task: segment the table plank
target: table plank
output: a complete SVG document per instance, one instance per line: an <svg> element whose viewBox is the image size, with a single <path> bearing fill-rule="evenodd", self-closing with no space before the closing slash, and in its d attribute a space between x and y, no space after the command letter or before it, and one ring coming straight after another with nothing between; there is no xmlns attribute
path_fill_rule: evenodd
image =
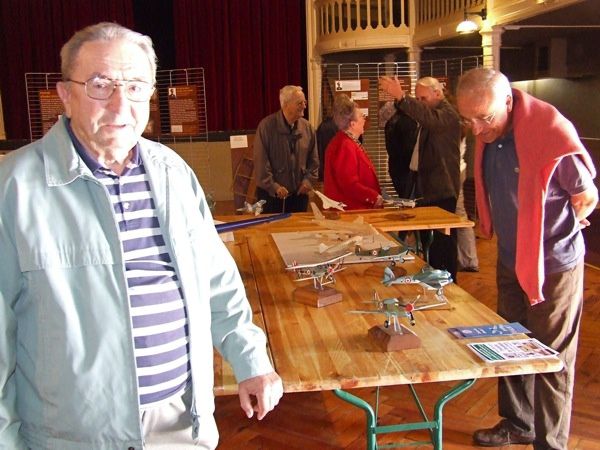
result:
<svg viewBox="0 0 600 450"><path fill-rule="evenodd" d="M253 323L265 331L265 323L256 281L252 268L252 264L247 239L240 235L235 242L228 242L226 245L237 264L244 284L245 289L253 314ZM215 349L214 354L213 368L214 370L214 387L213 392L217 395L229 395L238 393L238 387L231 366L223 359L219 353ZM270 348L268 348L269 354L271 356Z"/></svg>

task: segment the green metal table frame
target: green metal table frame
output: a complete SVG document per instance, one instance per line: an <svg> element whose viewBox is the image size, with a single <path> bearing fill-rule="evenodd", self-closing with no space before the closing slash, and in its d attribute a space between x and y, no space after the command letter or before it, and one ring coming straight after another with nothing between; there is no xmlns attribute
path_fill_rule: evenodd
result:
<svg viewBox="0 0 600 450"><path fill-rule="evenodd" d="M377 423L379 399L379 386L376 390L376 411L374 411L370 404L364 400L343 390L339 389L334 390L335 395L341 399L363 410L366 415L367 450L375 450L383 448L396 448L417 446L431 444L435 450L442 450L442 443L443 409L446 403L459 395L468 389L475 383L475 379L469 379L460 382L441 396L435 404L433 416L433 420L429 420L421 402L412 384L408 385L409 388L423 421L402 424L383 426L378 426ZM429 430L431 441L410 442L387 444L380 446L377 445L377 435L418 430L425 429Z"/></svg>

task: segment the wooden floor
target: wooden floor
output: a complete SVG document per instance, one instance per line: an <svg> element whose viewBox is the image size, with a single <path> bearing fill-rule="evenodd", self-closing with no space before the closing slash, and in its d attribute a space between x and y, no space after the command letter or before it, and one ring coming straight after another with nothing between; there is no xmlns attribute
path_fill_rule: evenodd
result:
<svg viewBox="0 0 600 450"><path fill-rule="evenodd" d="M237 396L217 398L215 415L221 436L219 449L311 449L365 449L365 428L364 413L340 400L330 392L318 393L286 394L276 409L260 422L255 419L247 420L239 407ZM600 269L586 266L585 301L577 363L576 385L569 450L600 450ZM497 422L496 380L478 380L472 388L446 405L444 412L444 449L451 450L477 448L472 443L472 432L478 428L492 426ZM480 262L480 273L459 273L459 285L491 308L495 309L496 291L494 279L496 251L494 241L477 239ZM404 420L419 420L407 387L384 387L380 394L380 425L398 423ZM416 387L429 415L438 396L453 384L433 383ZM424 432L416 431L403 434L378 438L379 445L391 442L426 440L427 436ZM374 389L358 389L351 392L365 399L374 399ZM514 445L503 448L530 450L532 446ZM410 448L431 448L430 445Z"/></svg>

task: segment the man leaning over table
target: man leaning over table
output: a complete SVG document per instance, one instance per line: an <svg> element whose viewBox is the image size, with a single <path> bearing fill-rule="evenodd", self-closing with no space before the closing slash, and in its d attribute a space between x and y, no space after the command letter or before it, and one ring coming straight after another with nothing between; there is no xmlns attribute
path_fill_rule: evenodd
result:
<svg viewBox="0 0 600 450"><path fill-rule="evenodd" d="M61 49L63 80L56 85L66 113L42 139L9 154L0 165L0 331L0 449L73 449L215 448L219 439L213 414L213 345L231 363L239 385L240 405L249 419L256 412L259 420L275 407L283 393L281 381L268 360L264 333L252 323L252 315L236 265L217 235L205 196L192 170L169 148L141 137L149 117L149 101L155 86L156 59L150 38L113 23L100 23L77 32Z"/></svg>
<svg viewBox="0 0 600 450"><path fill-rule="evenodd" d="M475 443L482 446L497 446L532 443L536 450L563 450L567 448L573 391L576 353L583 298L583 269L584 245L581 229L589 225L588 216L598 202L598 192L592 181L596 173L589 155L578 137L574 126L552 106L510 86L508 79L502 73L489 69L474 69L462 75L457 88L457 104L463 122L470 127L476 137L475 172L477 206L483 235L490 238L494 231L497 237L498 255L497 267L498 313L509 322L519 322L531 331L532 336L559 352L564 368L556 373L506 377L499 379L498 402L501 420L494 428L477 430L474 434Z"/></svg>

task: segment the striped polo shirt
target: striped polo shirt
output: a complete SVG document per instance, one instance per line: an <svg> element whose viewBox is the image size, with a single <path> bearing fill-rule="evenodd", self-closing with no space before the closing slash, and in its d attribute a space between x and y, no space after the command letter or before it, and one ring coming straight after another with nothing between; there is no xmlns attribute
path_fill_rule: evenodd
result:
<svg viewBox="0 0 600 450"><path fill-rule="evenodd" d="M103 167L86 153L69 129L71 137L79 154L95 176L107 189L113 206L124 256L125 270L128 286L129 307L133 332L135 361L141 408L152 406L167 399L181 395L191 379L189 355L188 321L181 286L163 237L156 213L150 184L137 145L133 150L131 159L123 173L119 176L109 169Z"/></svg>

